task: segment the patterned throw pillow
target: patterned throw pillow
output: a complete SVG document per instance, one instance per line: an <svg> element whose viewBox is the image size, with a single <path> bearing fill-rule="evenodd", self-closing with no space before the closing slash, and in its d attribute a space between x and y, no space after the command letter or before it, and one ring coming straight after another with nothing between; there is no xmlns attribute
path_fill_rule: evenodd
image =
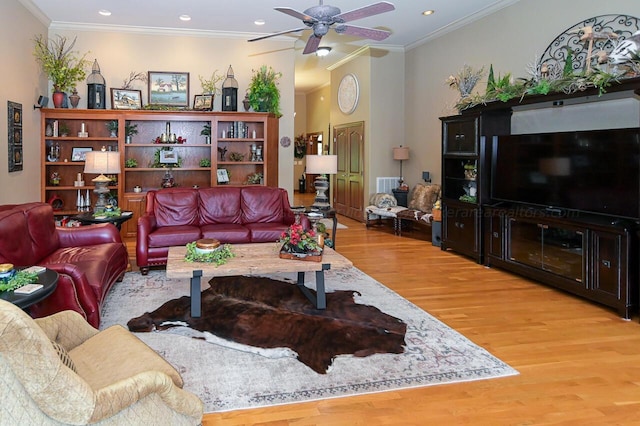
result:
<svg viewBox="0 0 640 426"><path fill-rule="evenodd" d="M413 190L412 196L408 206L411 209L418 210L427 213L431 213L434 203L440 199L441 193L441 187L437 184L430 184L418 183Z"/></svg>
<svg viewBox="0 0 640 426"><path fill-rule="evenodd" d="M73 372L77 373L77 371L75 365L72 360L65 348L56 342L52 341L52 344L57 353L64 365L71 369Z"/></svg>
<svg viewBox="0 0 640 426"><path fill-rule="evenodd" d="M397 206L397 200L392 195L385 193L377 193L370 196L369 204L375 206L379 208L384 208L393 207Z"/></svg>

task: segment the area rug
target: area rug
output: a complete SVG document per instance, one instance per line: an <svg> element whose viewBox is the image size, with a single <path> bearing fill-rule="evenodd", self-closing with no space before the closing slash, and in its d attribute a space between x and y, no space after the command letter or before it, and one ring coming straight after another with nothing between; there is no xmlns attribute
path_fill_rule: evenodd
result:
<svg viewBox="0 0 640 426"><path fill-rule="evenodd" d="M290 356L273 357L222 342L218 345L190 337L183 327L177 327L161 332L135 334L173 365L183 377L186 389L200 397L205 404L205 412L218 412L300 402L398 389L503 377L518 374L514 369L419 308L356 268L340 271L327 271L325 281L328 290L357 290L361 295L356 297L357 302L378 307L381 311L401 319L407 324L405 352L398 354L377 354L362 358L346 355L337 356L327 374L318 374ZM155 309L168 300L188 294L188 281L166 279L165 271L157 270L144 277L138 272L127 273L123 282L116 284L109 294L103 308L101 329L117 323L124 326L129 319ZM296 274L274 274L269 277L295 282Z"/></svg>

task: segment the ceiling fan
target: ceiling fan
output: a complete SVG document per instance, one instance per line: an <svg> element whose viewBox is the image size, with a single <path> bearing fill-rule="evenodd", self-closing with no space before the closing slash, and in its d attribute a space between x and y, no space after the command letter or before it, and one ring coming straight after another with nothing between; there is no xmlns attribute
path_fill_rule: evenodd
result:
<svg viewBox="0 0 640 426"><path fill-rule="evenodd" d="M303 54L308 54L316 51L320 43L322 37L327 34L331 27L339 34L346 34L380 41L386 39L391 33L387 31L351 25L346 25L344 23L390 11L395 10L394 5L388 2L380 2L342 13L339 8L332 6L323 4L323 0L320 0L319 5L308 8L303 13L287 7L277 7L276 10L302 20L306 27L303 27L271 34L249 40L251 42L265 39L271 37L305 30L310 28L314 31L310 36L306 44Z"/></svg>

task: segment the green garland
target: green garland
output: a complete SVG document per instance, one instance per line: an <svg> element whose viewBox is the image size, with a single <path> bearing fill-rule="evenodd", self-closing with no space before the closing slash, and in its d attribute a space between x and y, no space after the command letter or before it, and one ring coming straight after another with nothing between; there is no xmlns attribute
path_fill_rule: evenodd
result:
<svg viewBox="0 0 640 426"><path fill-rule="evenodd" d="M8 281L0 280L0 291L11 291L28 284L31 284L37 282L38 274L36 273L30 273L22 271L17 271Z"/></svg>
<svg viewBox="0 0 640 426"><path fill-rule="evenodd" d="M229 258L235 257L235 255L231 249L231 245L227 244L222 245L216 250L212 252L203 254L196 252L196 242L186 244L187 252L184 259L188 262L197 262L214 263L218 266L225 264Z"/></svg>

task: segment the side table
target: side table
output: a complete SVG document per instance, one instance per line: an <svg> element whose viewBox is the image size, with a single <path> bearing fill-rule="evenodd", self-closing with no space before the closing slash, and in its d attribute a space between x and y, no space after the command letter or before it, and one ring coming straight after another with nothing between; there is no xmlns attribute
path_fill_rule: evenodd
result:
<svg viewBox="0 0 640 426"><path fill-rule="evenodd" d="M35 283L43 285L43 288L30 294L15 294L14 291L10 291L0 292L0 298L12 303L22 309L28 308L30 306L43 300L51 294L52 294L56 287L60 275L55 271L47 268L45 271L38 274L38 281Z"/></svg>
<svg viewBox="0 0 640 426"><path fill-rule="evenodd" d="M94 224L101 223L111 223L116 226L119 231L123 223L132 218L133 212L127 211L122 211L120 216L102 216L94 217L93 212L87 212L76 215L71 217L70 219L78 221L84 225Z"/></svg>

